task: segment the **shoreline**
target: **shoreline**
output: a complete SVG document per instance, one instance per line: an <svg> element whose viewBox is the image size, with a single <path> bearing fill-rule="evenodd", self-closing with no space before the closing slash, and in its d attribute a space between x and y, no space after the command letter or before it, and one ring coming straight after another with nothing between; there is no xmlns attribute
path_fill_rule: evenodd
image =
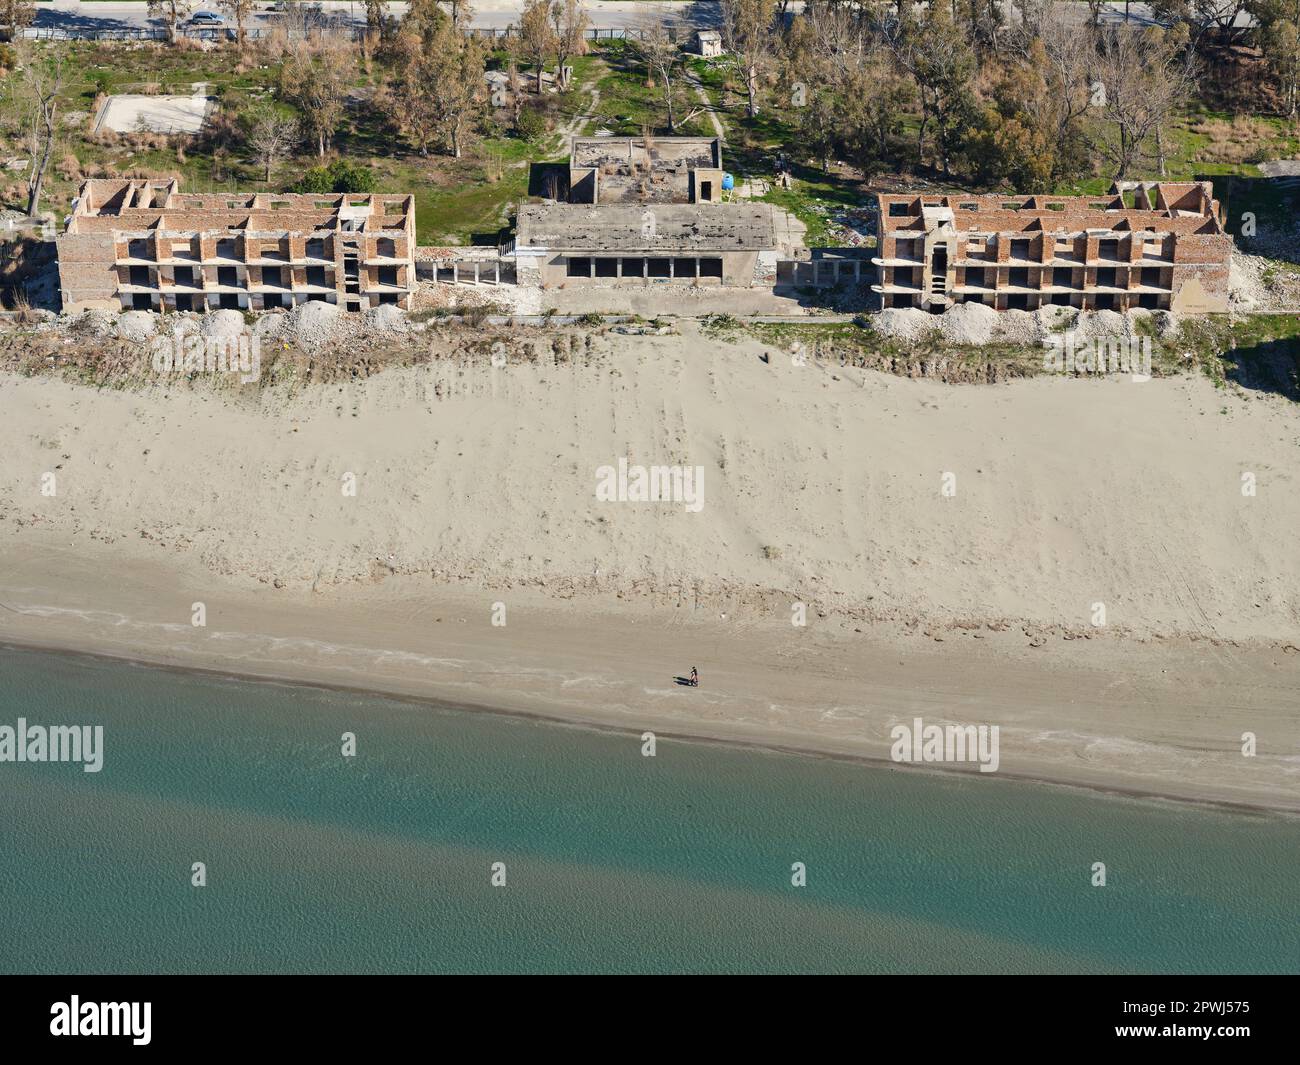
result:
<svg viewBox="0 0 1300 1065"><path fill-rule="evenodd" d="M510 592L511 625L494 630L488 616L497 592L468 593L429 582L397 579L307 596L220 580L184 556L140 558L99 544L78 551L11 543L0 555L0 642L22 649L88 655L244 681L290 684L633 735L649 730L663 738L857 762L870 767L966 774L1076 788L1147 801L1175 801L1252 814L1300 813L1300 724L1293 712L1300 663L1280 650L1055 639L1030 649L1018 633L984 633L966 638L892 637L877 627L860 634L828 620L796 635L777 619L723 623L645 604L558 603L539 593ZM889 759L889 728L918 716L930 722L990 723L1001 727L1001 767L992 775L967 767L898 764ZM1260 755L1242 759L1238 737L1247 729L1260 735ZM668 678L700 665L703 687L684 689ZM205 600L209 628L194 630L188 614L194 601Z"/></svg>
<svg viewBox="0 0 1300 1065"><path fill-rule="evenodd" d="M605 734L637 736L631 727L597 721L581 716L568 716L512 709L484 704L454 703L433 696L408 694L375 687L365 687L271 674L254 674L59 645L29 644L0 638L0 650L84 658L204 678L252 684L281 685L409 704L462 714L482 714ZM902 763L865 754L844 752L823 748L725 738L702 731L686 732L655 731L656 739L736 750L844 762L868 769L956 777L981 776L971 768L956 768L937 763ZM1082 783L1011 773L999 772L988 779L1072 791L1155 804L1171 804L1245 816L1300 818L1300 808L1206 798L1192 798L1133 788Z"/></svg>

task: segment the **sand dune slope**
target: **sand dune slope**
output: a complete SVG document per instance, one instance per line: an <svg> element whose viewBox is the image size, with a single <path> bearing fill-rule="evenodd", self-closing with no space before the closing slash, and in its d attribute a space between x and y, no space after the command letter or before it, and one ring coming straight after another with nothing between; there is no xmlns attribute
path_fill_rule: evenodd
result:
<svg viewBox="0 0 1300 1065"><path fill-rule="evenodd" d="M231 400L183 384L141 392L98 391L49 378L0 379L0 528L49 531L64 545L88 534L133 553L183 551L220 575L302 588L382 580L392 571L491 587L538 586L563 597L619 593L745 613L787 611L796 598L834 615L946 624L1021 621L1088 631L1102 603L1109 632L1291 641L1300 639L1300 411L1277 396L1223 393L1198 376L1168 381L1038 379L997 386L952 386L758 356L761 344L720 342L696 336L598 338L591 357L491 366L451 361L383 373L361 382ZM703 468L703 505L598 501L597 469L620 460ZM40 491L46 472L56 474L57 495ZM1243 474L1254 475L1255 495L1242 494Z"/></svg>

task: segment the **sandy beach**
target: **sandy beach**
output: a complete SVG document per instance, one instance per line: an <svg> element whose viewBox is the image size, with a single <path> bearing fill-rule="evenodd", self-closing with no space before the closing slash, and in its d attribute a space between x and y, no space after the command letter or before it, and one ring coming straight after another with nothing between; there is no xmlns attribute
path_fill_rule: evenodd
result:
<svg viewBox="0 0 1300 1065"><path fill-rule="evenodd" d="M269 678L349 686L591 724L888 761L890 727L912 721L998 724L1003 732L1000 774L1175 798L1300 811L1300 501L1294 471L1300 425L1292 405L1275 396L1217 390L1200 376L1158 381L1038 379L996 386L952 386L815 363L802 366L752 340L731 343L689 336L596 338L493 369L486 360L448 359L344 384L224 395L189 385L102 391L48 377L0 379L0 639ZM595 470L616 460L704 467L704 506L598 502ZM674 682L695 664L705 680L698 690ZM1241 756L1245 731L1258 736L1258 755ZM807 625L790 624L796 603L806 604ZM42 495L44 474L55 474L57 494ZM190 624L201 601L207 625Z"/></svg>

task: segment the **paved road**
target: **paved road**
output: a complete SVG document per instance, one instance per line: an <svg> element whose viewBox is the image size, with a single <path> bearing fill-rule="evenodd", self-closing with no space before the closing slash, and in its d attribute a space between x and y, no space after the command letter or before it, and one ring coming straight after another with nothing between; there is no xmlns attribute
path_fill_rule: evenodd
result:
<svg viewBox="0 0 1300 1065"><path fill-rule="evenodd" d="M162 28L161 21L149 18L146 0L115 0L111 2L78 2L74 0L56 0L50 3L38 3L34 28L81 32ZM696 26L715 25L718 19L718 3L707 0L656 0L652 3L633 0L587 0L586 5L593 27L619 29L637 27L652 19ZM474 10L473 27L503 29L518 22L525 0L472 0ZM325 10L360 24L365 22L364 4L345 0L323 0ZM259 4L251 25L272 26L277 16L262 13L267 4ZM221 12L215 1L193 0L193 9ZM389 14L404 16L408 4L399 2L389 3Z"/></svg>
<svg viewBox="0 0 1300 1065"><path fill-rule="evenodd" d="M146 0L115 0L111 2L80 2L76 0L56 0L38 3L34 28L89 33L106 30L138 30L161 27L161 22L149 18ZM718 0L584 0L593 26L602 29L626 29L641 26L651 19L696 27L717 26L720 20ZM474 8L473 27L503 29L516 24L525 0L471 0ZM323 8L358 24L364 23L364 4L351 0L323 0ZM1152 13L1147 3L1110 0L1111 19L1123 19L1126 8L1135 20L1149 21ZM1064 5L1067 21L1082 23L1087 16L1086 3L1078 1ZM263 15L264 2L250 24L261 27L272 25L276 17ZM219 10L214 0L193 0L194 10ZM407 3L393 2L388 5L390 13L401 17L406 11ZM797 0L790 5L792 11L800 11L804 4ZM1243 13L1238 22L1249 25L1251 19Z"/></svg>

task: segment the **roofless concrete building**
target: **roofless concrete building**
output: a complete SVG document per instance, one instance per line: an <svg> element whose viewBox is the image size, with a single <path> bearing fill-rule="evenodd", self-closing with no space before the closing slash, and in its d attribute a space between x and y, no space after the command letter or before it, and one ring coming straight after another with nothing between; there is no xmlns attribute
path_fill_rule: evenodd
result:
<svg viewBox="0 0 1300 1065"><path fill-rule="evenodd" d="M566 189L560 190L562 202L522 205L519 209L515 250L519 282L550 286L599 281L606 284L659 282L744 287L774 282L778 261L800 257L806 227L780 208L762 202L727 202L720 139L693 137L593 137L573 139Z"/></svg>

